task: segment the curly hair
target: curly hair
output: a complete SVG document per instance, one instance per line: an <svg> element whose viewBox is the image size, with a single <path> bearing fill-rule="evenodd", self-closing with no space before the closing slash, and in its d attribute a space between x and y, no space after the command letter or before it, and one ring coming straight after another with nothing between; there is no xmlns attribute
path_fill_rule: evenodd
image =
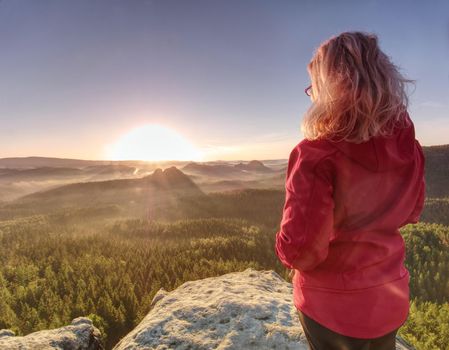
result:
<svg viewBox="0 0 449 350"><path fill-rule="evenodd" d="M325 41L316 50L312 59L307 67L312 83L312 91L313 103L306 113L301 124L301 130L306 138L310 140L327 138L334 140L338 139L358 143L367 141L374 136L389 136L398 125L408 126L407 112L409 101L405 88L407 83L415 83L415 80L406 79L399 71L398 67L392 63L387 55L379 48L377 34L357 32L344 32Z"/></svg>

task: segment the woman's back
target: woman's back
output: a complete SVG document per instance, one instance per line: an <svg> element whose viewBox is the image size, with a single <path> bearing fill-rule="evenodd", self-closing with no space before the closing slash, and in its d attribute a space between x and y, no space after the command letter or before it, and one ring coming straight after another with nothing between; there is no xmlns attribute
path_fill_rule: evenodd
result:
<svg viewBox="0 0 449 350"><path fill-rule="evenodd" d="M420 144L415 138L413 123L408 128L400 129L390 138L379 137L360 144L346 142L314 141L303 140L293 150L290 157L286 183L286 203L281 228L276 247L279 257L297 269L294 279L295 289L294 298L296 307L328 328L345 335L361 338L371 338L380 336L403 323L407 317L409 304L408 286L409 274L404 265L405 245L398 228L410 222L416 222L422 209L425 191L424 174L424 158ZM301 235L294 235L299 223L308 222ZM284 239L290 232L289 243ZM294 211L289 211L288 207L294 207Z"/></svg>
<svg viewBox="0 0 449 350"><path fill-rule="evenodd" d="M417 222L423 208L425 193L424 167L425 161L421 146L415 138L414 125L407 112L408 97L405 92L405 84L413 81L404 78L396 67L380 49L375 35L358 32L345 32L324 42L318 49L307 67L313 84L305 90L313 102L306 114L302 126L306 138L297 144L290 153L285 183L286 195L280 229L276 235L275 252L285 266L296 271L293 280L295 307L323 326L343 336L371 339L394 333L407 319L409 308L409 273L404 265L405 243L398 229L404 224Z"/></svg>
<svg viewBox="0 0 449 350"><path fill-rule="evenodd" d="M404 265L405 245L398 228L408 223L416 223L422 210L425 194L424 169L425 161L421 146L415 138L413 123L407 115L409 126L395 131L391 137L375 137L366 142L357 144L344 141L334 142L328 140L302 141L291 151L286 179L286 198L280 232L277 236L276 251L285 265L297 269L293 280L295 306L320 323L339 333L358 338L371 338L383 335L394 327L402 325L408 315L409 299L408 291L409 275Z"/></svg>

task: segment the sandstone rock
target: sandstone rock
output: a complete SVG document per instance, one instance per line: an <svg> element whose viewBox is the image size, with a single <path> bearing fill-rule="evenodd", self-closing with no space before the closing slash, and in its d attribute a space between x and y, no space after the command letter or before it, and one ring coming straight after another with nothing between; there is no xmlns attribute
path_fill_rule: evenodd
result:
<svg viewBox="0 0 449 350"><path fill-rule="evenodd" d="M156 294L154 296L151 303L151 308L160 300L168 294L168 293L164 288L160 288Z"/></svg>
<svg viewBox="0 0 449 350"><path fill-rule="evenodd" d="M7 329L4 329L0 330L0 338L2 337L15 336L15 333L11 330Z"/></svg>
<svg viewBox="0 0 449 350"><path fill-rule="evenodd" d="M0 349L17 350L48 350L52 349L65 350L102 350L103 348L100 341L101 337L100 331L93 325L91 320L85 317L78 317L72 321L70 325L55 329L49 330L45 330L32 333L25 336L14 336L14 332L7 330L0 330Z"/></svg>
<svg viewBox="0 0 449 350"><path fill-rule="evenodd" d="M160 290L153 299L151 310L135 329L126 336L115 346L113 350L148 349L162 350L167 349L205 350L213 349L226 350L264 349L307 350L308 346L292 299L292 285L286 281L273 271L259 271L249 268L242 272L229 273L221 276L186 282L171 292ZM396 349L405 350L410 349L403 340L398 338Z"/></svg>

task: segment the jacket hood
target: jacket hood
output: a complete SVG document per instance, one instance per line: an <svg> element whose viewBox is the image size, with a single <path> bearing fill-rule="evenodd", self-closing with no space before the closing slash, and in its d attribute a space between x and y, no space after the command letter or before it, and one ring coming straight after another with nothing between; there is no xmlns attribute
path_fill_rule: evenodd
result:
<svg viewBox="0 0 449 350"><path fill-rule="evenodd" d="M407 112L405 112L405 118L408 126L404 127L395 126L393 134L387 137L383 136L376 136L367 141L358 144L346 141L330 142L348 157L368 169L375 172L381 172L398 168L413 162L415 158L415 134L414 125Z"/></svg>

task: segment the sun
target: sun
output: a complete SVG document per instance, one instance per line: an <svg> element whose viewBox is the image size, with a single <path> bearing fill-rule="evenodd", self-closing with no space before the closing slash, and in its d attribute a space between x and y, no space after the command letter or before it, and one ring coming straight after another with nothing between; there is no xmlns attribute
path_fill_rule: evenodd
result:
<svg viewBox="0 0 449 350"><path fill-rule="evenodd" d="M138 160L151 161L174 160L192 160L197 161L202 159L202 155L200 151L185 138L175 131L159 124L148 124L133 129L122 136L112 144L107 147L108 158L112 160Z"/></svg>

